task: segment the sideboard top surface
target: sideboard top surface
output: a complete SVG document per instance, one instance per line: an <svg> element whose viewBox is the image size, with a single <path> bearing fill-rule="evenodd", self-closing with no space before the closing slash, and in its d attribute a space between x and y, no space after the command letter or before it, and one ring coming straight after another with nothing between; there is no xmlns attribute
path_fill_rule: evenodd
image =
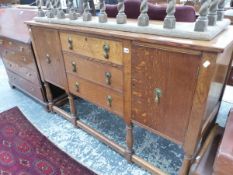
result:
<svg viewBox="0 0 233 175"><path fill-rule="evenodd" d="M82 27L66 25L43 23L32 21L26 21L26 24L33 26L37 26L56 29L84 33L93 34L111 37L115 37L123 39L128 39L133 41L137 41L164 45L177 47L195 50L207 51L212 52L223 52L225 48L226 48L233 44L233 26L230 26L224 31L212 40L210 41L203 41L197 40L185 39L166 37L154 35L145 34L141 34L129 32L118 31L112 30L107 30L88 27Z"/></svg>

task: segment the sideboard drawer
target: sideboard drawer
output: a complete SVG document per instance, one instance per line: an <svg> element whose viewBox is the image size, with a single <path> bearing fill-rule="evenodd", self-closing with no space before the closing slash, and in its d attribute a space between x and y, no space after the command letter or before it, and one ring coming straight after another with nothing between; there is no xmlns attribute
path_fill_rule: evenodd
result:
<svg viewBox="0 0 233 175"><path fill-rule="evenodd" d="M84 79L69 74L67 75L68 79L69 89L71 93L87 100L110 111L115 113L121 116L123 116L123 97L121 93L115 91L101 86Z"/></svg>
<svg viewBox="0 0 233 175"><path fill-rule="evenodd" d="M42 94L41 87L37 85L35 85L29 81L28 81L25 79L10 71L7 71L9 79L10 84L11 84L17 87L26 93L42 101L44 100L44 98Z"/></svg>
<svg viewBox="0 0 233 175"><path fill-rule="evenodd" d="M64 58L65 62L66 72L71 73L74 75L78 75L78 76L91 81L113 89L122 92L123 86L123 74L121 69L104 64L95 62L96 61L91 61L84 58L81 58L72 54L64 54Z"/></svg>
<svg viewBox="0 0 233 175"><path fill-rule="evenodd" d="M89 57L117 64L122 65L123 51L123 47L121 42L106 39L102 39L88 36L74 34L66 33L61 32L60 35L62 45L62 49L65 51L69 51L73 52Z"/></svg>

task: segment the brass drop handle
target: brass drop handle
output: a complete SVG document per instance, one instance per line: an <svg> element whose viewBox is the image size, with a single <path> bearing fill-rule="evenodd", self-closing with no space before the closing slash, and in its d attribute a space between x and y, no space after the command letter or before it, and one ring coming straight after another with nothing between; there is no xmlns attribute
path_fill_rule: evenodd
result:
<svg viewBox="0 0 233 175"><path fill-rule="evenodd" d="M4 40L0 39L0 45L3 45L3 41Z"/></svg>
<svg viewBox="0 0 233 175"><path fill-rule="evenodd" d="M105 59L109 59L109 56L110 48L109 44L105 43L103 46L103 54Z"/></svg>
<svg viewBox="0 0 233 175"><path fill-rule="evenodd" d="M154 91L154 97L155 103L159 104L160 102L160 98L162 97L162 93L161 89L157 88L155 88Z"/></svg>
<svg viewBox="0 0 233 175"><path fill-rule="evenodd" d="M111 76L112 76L110 72L105 72L105 81L107 85L111 85Z"/></svg>
<svg viewBox="0 0 233 175"><path fill-rule="evenodd" d="M79 92L80 88L80 85L77 81L75 84L76 91Z"/></svg>
<svg viewBox="0 0 233 175"><path fill-rule="evenodd" d="M72 61L72 70L73 72L77 72L76 62Z"/></svg>
<svg viewBox="0 0 233 175"><path fill-rule="evenodd" d="M24 57L23 56L23 61L26 62L26 58Z"/></svg>
<svg viewBox="0 0 233 175"><path fill-rule="evenodd" d="M46 54L46 61L49 65L51 62L50 55L48 54Z"/></svg>
<svg viewBox="0 0 233 175"><path fill-rule="evenodd" d="M71 51L73 48L73 42L71 37L69 35L68 40L68 47Z"/></svg>
<svg viewBox="0 0 233 175"><path fill-rule="evenodd" d="M11 41L8 42L10 46L11 44L12 46L12 42Z"/></svg>
<svg viewBox="0 0 233 175"><path fill-rule="evenodd" d="M112 96L108 95L107 98L107 103L109 107L112 107Z"/></svg>

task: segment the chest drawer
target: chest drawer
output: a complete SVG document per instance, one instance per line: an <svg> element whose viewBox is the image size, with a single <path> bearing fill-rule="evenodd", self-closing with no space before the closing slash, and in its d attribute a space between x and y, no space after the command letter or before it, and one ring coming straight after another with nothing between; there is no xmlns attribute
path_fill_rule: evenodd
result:
<svg viewBox="0 0 233 175"><path fill-rule="evenodd" d="M35 85L29 81L28 81L25 79L10 71L7 71L9 79L9 82L13 85L17 87L26 93L42 101L44 101L44 99L41 87L36 85Z"/></svg>
<svg viewBox="0 0 233 175"><path fill-rule="evenodd" d="M4 51L3 56L3 57L11 62L14 62L16 64L20 65L20 66L29 68L35 71L37 71L36 64L34 60L34 57L32 53L28 52L26 53L18 51L10 50L8 49Z"/></svg>
<svg viewBox="0 0 233 175"><path fill-rule="evenodd" d="M70 73L74 75L78 75L78 76L96 83L118 91L122 92L123 82L123 77L122 70L118 68L114 67L104 64L93 61L88 60L72 54L64 54L64 58L65 62L66 72Z"/></svg>
<svg viewBox="0 0 233 175"><path fill-rule="evenodd" d="M6 59L4 59L4 63L6 68L11 71L16 73L26 79L38 85L40 85L40 82L38 76L37 71L32 70L26 67L22 66L18 64L13 61Z"/></svg>
<svg viewBox="0 0 233 175"><path fill-rule="evenodd" d="M0 47L1 47L5 49L23 52L25 53L29 52L27 51L32 49L31 48L30 44L26 44L21 42L6 38L0 38Z"/></svg>
<svg viewBox="0 0 233 175"><path fill-rule="evenodd" d="M71 74L67 74L68 78L69 89L71 93L87 100L110 111L117 114L121 116L123 116L123 98L121 93L112 90L107 88L105 88L102 86L83 79L72 75Z"/></svg>
<svg viewBox="0 0 233 175"><path fill-rule="evenodd" d="M87 36L75 34L65 33L61 32L60 35L62 46L63 51L68 51L78 53L78 54L93 58L117 64L122 65L123 51L123 49L122 42L105 39L98 38Z"/></svg>

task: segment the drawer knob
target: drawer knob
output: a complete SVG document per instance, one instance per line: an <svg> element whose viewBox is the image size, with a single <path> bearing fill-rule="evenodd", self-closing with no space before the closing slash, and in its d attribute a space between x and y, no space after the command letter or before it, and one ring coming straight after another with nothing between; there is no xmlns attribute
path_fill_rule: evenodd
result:
<svg viewBox="0 0 233 175"><path fill-rule="evenodd" d="M110 48L109 44L105 43L103 46L103 54L105 59L108 59L109 58L109 54Z"/></svg>
<svg viewBox="0 0 233 175"><path fill-rule="evenodd" d="M105 81L107 85L111 85L111 73L109 72L105 72Z"/></svg>
<svg viewBox="0 0 233 175"><path fill-rule="evenodd" d="M107 103L109 107L112 107L112 96L108 95L107 98Z"/></svg>
<svg viewBox="0 0 233 175"><path fill-rule="evenodd" d="M72 61L72 70L73 72L77 72L77 69L76 62Z"/></svg>
<svg viewBox="0 0 233 175"><path fill-rule="evenodd" d="M51 62L50 55L48 54L46 54L46 61L49 65Z"/></svg>
<svg viewBox="0 0 233 175"><path fill-rule="evenodd" d="M159 104L160 103L160 99L162 96L162 90L158 88L155 88L154 91L154 97L155 103Z"/></svg>
<svg viewBox="0 0 233 175"><path fill-rule="evenodd" d="M3 45L3 41L4 40L0 39L0 45Z"/></svg>
<svg viewBox="0 0 233 175"><path fill-rule="evenodd" d="M77 81L75 84L76 91L79 92L80 88L80 85Z"/></svg>
<svg viewBox="0 0 233 175"><path fill-rule="evenodd" d="M26 62L26 57L23 57L23 61Z"/></svg>
<svg viewBox="0 0 233 175"><path fill-rule="evenodd" d="M8 42L10 46L11 44L12 46L12 42L11 41Z"/></svg>
<svg viewBox="0 0 233 175"><path fill-rule="evenodd" d="M24 47L20 47L19 51L20 49L20 52L22 52L24 51Z"/></svg>
<svg viewBox="0 0 233 175"><path fill-rule="evenodd" d="M73 48L73 42L71 37L68 37L68 47L71 51Z"/></svg>

